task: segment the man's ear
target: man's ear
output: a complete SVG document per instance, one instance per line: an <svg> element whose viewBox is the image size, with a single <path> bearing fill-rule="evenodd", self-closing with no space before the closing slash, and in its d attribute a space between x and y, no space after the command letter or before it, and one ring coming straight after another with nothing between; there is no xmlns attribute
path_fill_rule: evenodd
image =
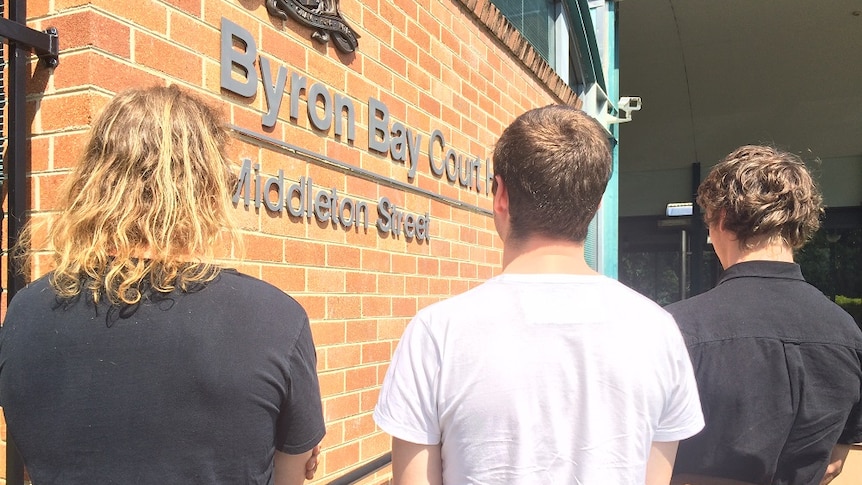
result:
<svg viewBox="0 0 862 485"><path fill-rule="evenodd" d="M509 209L509 200L507 187L502 179L499 175L494 175L494 183L496 187L493 197L493 211L495 215L498 215L508 219Z"/></svg>

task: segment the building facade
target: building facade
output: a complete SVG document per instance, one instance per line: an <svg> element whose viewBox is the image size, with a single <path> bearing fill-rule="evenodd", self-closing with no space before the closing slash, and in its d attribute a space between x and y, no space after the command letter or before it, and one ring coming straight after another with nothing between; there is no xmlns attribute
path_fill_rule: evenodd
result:
<svg viewBox="0 0 862 485"><path fill-rule="evenodd" d="M92 120L113 94L131 87L176 84L197 93L221 109L234 135L230 153L239 181L234 198L246 245L244 253L225 247L219 256L224 264L274 284L296 298L308 311L316 347L327 429L316 482L327 483L372 462L385 463L390 438L375 427L371 415L390 357L405 326L418 309L476 286L499 271L502 255L491 212L492 147L498 135L517 115L533 107L562 103L581 107L603 121L615 139L613 99L616 95L614 3L601 1L495 2L488 0L380 0L375 2L304 0L32 0L25 3L27 25L38 31L57 28L60 64L53 69L33 55L28 63L26 113L9 122L26 124L28 155L24 183L6 180L7 206L16 195L26 203L21 216L40 222L57 211L56 189L76 162ZM590 254L595 268L616 276L616 180L590 235ZM34 260L32 277L51 270L47 252ZM528 26L547 21L546 43L535 38ZM4 288L14 291L14 278L6 275L10 263L4 259ZM16 228L3 227L7 245L14 241ZM35 234L34 249L45 249L44 235ZM543 4L539 13L523 8Z"/></svg>

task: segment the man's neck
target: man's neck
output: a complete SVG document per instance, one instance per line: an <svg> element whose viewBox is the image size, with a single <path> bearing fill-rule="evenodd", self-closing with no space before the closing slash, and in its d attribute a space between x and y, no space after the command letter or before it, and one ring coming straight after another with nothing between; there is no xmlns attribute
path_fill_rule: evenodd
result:
<svg viewBox="0 0 862 485"><path fill-rule="evenodd" d="M521 241L504 244L503 263L503 273L533 274L554 273L594 275L598 274L585 262L583 243L577 243L565 240L553 239L540 236L533 236Z"/></svg>
<svg viewBox="0 0 862 485"><path fill-rule="evenodd" d="M750 249L739 248L739 250L733 251L728 256L727 268L738 263L750 261L767 261L786 262L793 263L793 252L791 248L783 244L763 244Z"/></svg>

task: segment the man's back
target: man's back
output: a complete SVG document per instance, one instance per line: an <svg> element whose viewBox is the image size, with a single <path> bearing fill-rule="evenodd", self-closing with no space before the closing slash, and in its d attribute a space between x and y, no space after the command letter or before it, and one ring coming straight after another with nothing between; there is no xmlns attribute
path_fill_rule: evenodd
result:
<svg viewBox="0 0 862 485"><path fill-rule="evenodd" d="M44 277L19 292L8 309L0 341L0 393L10 432L16 441L35 484L164 484L169 483L248 484L272 484L274 450L297 455L311 449L325 433L315 367L314 349L307 318L302 306L273 286L226 269L216 279L197 291L150 295L137 306L111 307L103 301L96 307L85 294L73 301L60 303Z"/></svg>
<svg viewBox="0 0 862 485"><path fill-rule="evenodd" d="M803 280L798 265L784 262L753 261L735 264L726 271L717 287L706 293L668 307L680 326L691 354L707 424L700 434L680 444L674 474L692 474L723 477L763 484L819 484L835 444L862 441L862 419L860 405L862 335L852 318Z"/></svg>
<svg viewBox="0 0 862 485"><path fill-rule="evenodd" d="M675 441L699 430L702 422L689 361L674 321L656 305L614 281L601 276L505 274L469 292L421 311L404 334L386 379L375 415L378 424L393 436L414 443L441 444L444 483L642 483L651 441Z"/></svg>

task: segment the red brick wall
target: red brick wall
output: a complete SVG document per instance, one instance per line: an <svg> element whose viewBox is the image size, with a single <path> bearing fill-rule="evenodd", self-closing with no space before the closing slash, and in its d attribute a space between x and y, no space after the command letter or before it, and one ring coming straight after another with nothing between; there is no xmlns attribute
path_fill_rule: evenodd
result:
<svg viewBox="0 0 862 485"><path fill-rule="evenodd" d="M578 103L573 94L486 0L342 0L341 13L360 35L358 51L348 56L311 39L312 31L292 20L283 21L269 15L262 0L30 0L28 7L31 28L58 27L61 51L59 67L52 72L34 64L29 98L32 137L31 188L34 220L48 217L56 207L55 189L75 161L90 122L113 93L128 87L175 83L201 93L221 107L231 124L304 148L328 157L489 211L490 197L434 176L427 166L427 139L438 128L456 153L489 159L496 137L515 116L530 108L558 102ZM375 427L371 414L390 357L406 324L419 308L469 289L498 272L502 250L490 216L413 192L357 176L237 135L230 152L234 159L250 158L267 178L282 169L289 184L301 176L312 177L315 188L336 188L340 195L366 201L372 211L368 230L348 230L239 204L237 211L245 235L246 251L242 261L225 249L225 263L270 282L296 297L308 310L317 347L327 429L318 480L326 481L389 450L389 438ZM289 118L289 96L285 94L276 126L268 131L260 125L266 106L262 84L252 100L220 89L220 23L223 16L251 33L259 51L275 69L280 65L353 100L356 113L356 137L353 143L310 127L302 96L298 120ZM421 159L415 180L409 181L405 166L368 149L368 97L385 102L392 117L423 136ZM375 202L383 195L412 213L431 215L428 242L379 235L373 226ZM39 275L49 269L44 257L34 266Z"/></svg>

